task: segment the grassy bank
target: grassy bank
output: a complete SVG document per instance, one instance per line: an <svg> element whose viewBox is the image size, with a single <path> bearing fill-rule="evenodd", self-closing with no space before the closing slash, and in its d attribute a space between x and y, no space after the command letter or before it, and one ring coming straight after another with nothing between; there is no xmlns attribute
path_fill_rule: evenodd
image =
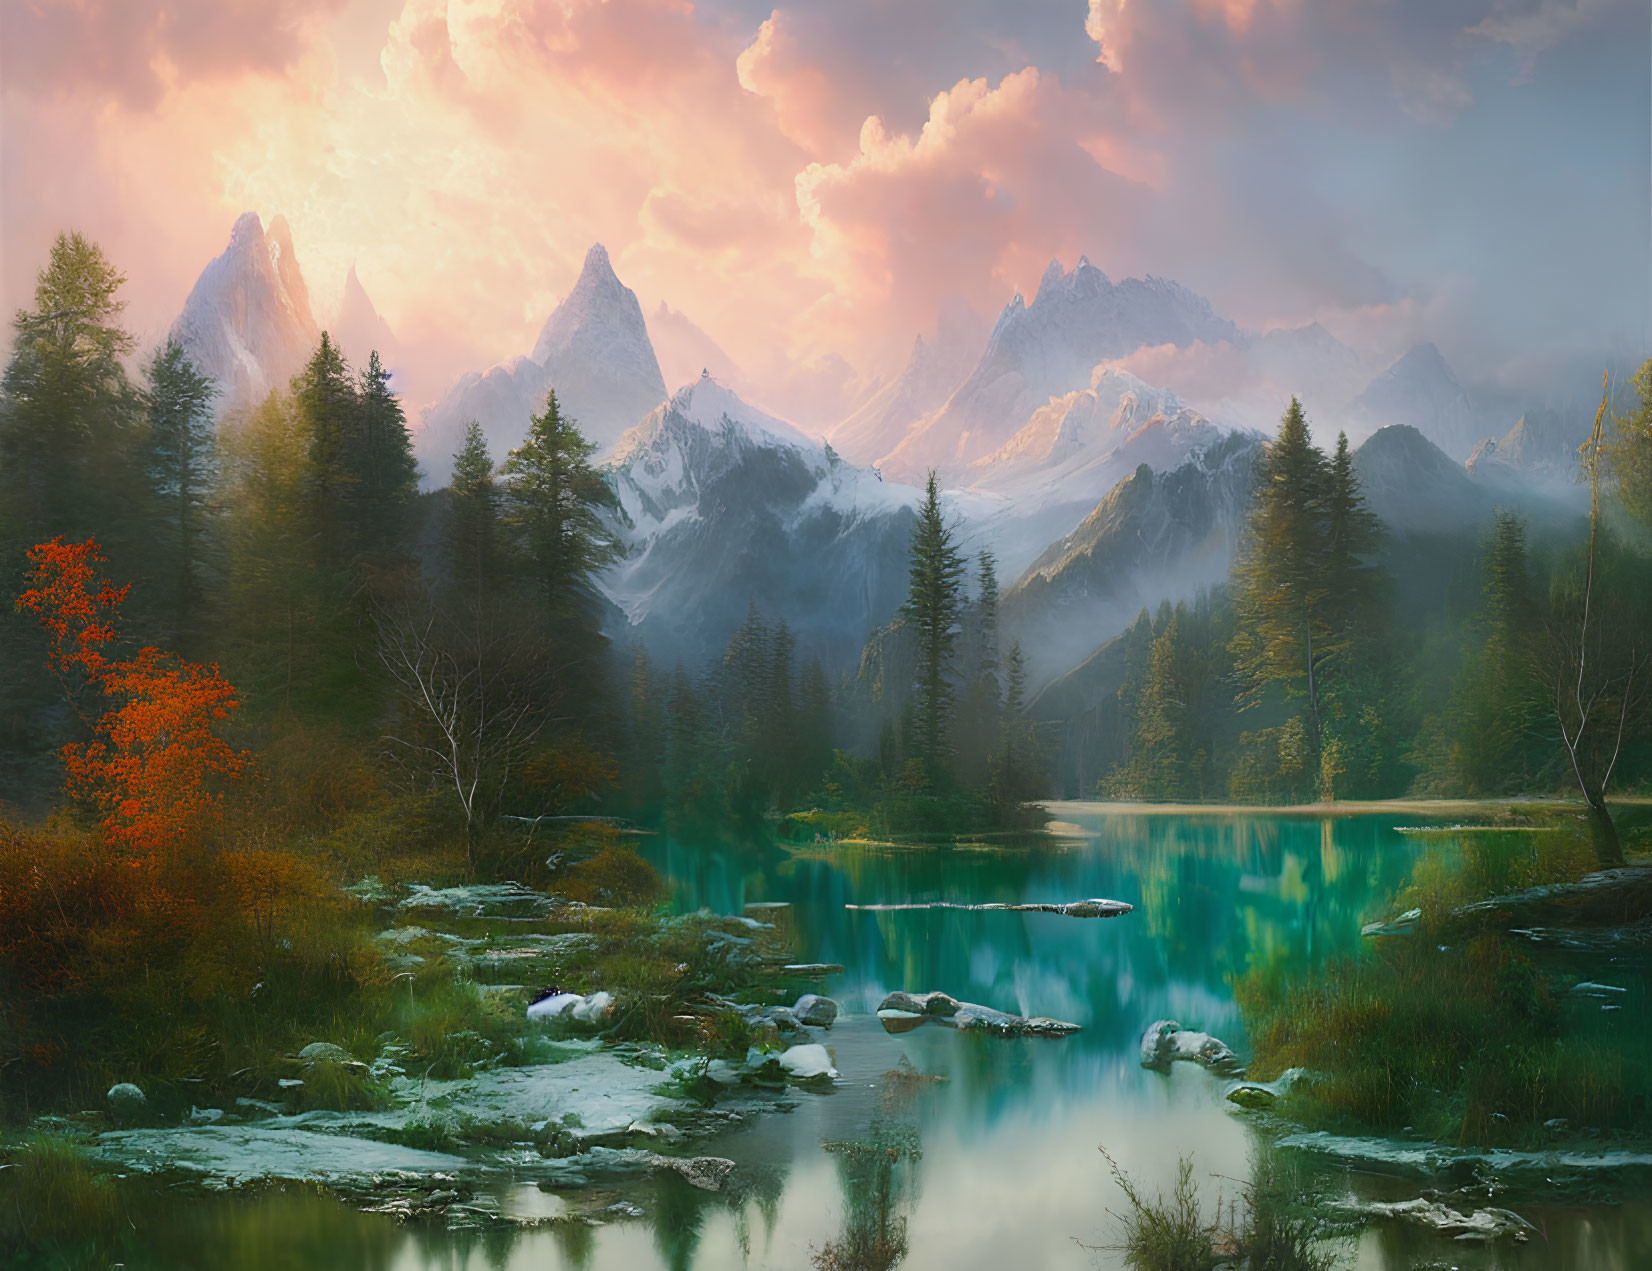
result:
<svg viewBox="0 0 1652 1271"><path fill-rule="evenodd" d="M1528 887L1573 882L1597 868L1592 846L1566 813L1542 811L1532 834L1461 831L1429 852L1392 903L1391 913L1421 910L1413 933L1369 938L1358 956L1333 959L1306 975L1289 976L1273 965L1254 966L1236 987L1256 1053L1251 1074L1265 1080L1296 1066L1320 1076L1291 1095L1285 1109L1291 1118L1320 1129L1386 1134L1404 1131L1435 1140L1485 1146L1535 1146L1574 1132L1652 1135L1652 1060L1632 1019L1645 1005L1638 980L1596 955L1549 951L1502 929L1469 923L1455 913L1463 905ZM1620 1003L1573 991L1598 977L1626 990Z"/></svg>

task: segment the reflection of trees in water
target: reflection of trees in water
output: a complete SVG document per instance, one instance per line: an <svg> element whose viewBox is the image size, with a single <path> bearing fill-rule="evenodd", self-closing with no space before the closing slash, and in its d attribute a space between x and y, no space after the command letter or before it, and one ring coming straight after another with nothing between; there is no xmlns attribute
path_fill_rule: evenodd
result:
<svg viewBox="0 0 1652 1271"><path fill-rule="evenodd" d="M844 1201L843 1225L838 1235L811 1253L816 1271L891 1271L907 1254L907 1219L903 1211L917 1196L917 1163L921 1156L921 1141L916 1127L907 1121L889 1121L879 1118L862 1139L824 1143L823 1148L836 1157Z"/></svg>
<svg viewBox="0 0 1652 1271"><path fill-rule="evenodd" d="M1078 815L1093 839L1062 848L869 850L849 848L775 862L714 844L658 842L647 849L681 885L678 904L736 913L745 899L789 900L798 958L842 963L854 969L853 981L830 986L848 1013L871 1011L887 989L938 990L997 1008L1066 1018L1087 1026L1084 1032L1046 1047L932 1037L936 1024L903 1035L902 1046L924 1067L928 1056L945 1065L967 1105L990 1119L1012 1114L1079 1072L1129 1057L1145 1024L1171 1010L1197 1013L1181 1022L1245 1044L1230 984L1258 963L1289 970L1358 948L1360 923L1384 910L1417 859L1418 843L1393 832L1393 815L1334 818L1277 815L1264 810L1252 813ZM980 902L1059 901L1101 895L1137 903L1134 914L1111 920L940 910L867 913L844 911L845 902L948 900Z"/></svg>

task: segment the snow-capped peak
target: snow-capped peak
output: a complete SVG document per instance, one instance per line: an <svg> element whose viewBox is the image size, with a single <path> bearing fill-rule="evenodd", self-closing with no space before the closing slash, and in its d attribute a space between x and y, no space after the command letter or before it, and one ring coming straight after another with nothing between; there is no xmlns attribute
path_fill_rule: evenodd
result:
<svg viewBox="0 0 1652 1271"><path fill-rule="evenodd" d="M749 445L787 448L818 454L822 448L789 423L751 406L704 369L698 379L679 389L618 441L609 461L614 467L624 467L645 451L657 447L662 434L686 423L718 440L735 440Z"/></svg>

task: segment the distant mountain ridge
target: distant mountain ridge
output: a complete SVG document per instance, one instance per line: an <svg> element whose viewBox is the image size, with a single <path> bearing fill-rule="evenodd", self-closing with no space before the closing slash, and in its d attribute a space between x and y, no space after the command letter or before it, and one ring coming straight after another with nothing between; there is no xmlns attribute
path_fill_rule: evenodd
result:
<svg viewBox="0 0 1652 1271"><path fill-rule="evenodd" d="M1070 273L1052 259L1029 306L1018 292L1002 311L973 370L939 409L919 423L880 462L896 476L912 477L930 466L953 472L998 449L1025 424L1031 414L1051 398L1086 386L1096 365L1148 346L1236 340L1240 330L1230 321L1216 315L1206 300L1173 281L1152 277L1113 283L1083 256Z"/></svg>

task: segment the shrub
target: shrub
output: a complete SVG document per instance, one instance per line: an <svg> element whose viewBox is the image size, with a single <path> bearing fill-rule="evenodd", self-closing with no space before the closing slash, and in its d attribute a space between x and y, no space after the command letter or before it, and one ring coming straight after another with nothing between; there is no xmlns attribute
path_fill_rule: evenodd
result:
<svg viewBox="0 0 1652 1271"><path fill-rule="evenodd" d="M632 848L609 844L592 857L569 868L558 881L558 889L569 899L592 905L629 907L649 906L657 902L663 894L663 885L656 870Z"/></svg>
<svg viewBox="0 0 1652 1271"><path fill-rule="evenodd" d="M1203 1219L1197 1188L1192 1179L1193 1163L1190 1157L1179 1158L1176 1187L1169 1193L1147 1196L1102 1146L1112 1176L1130 1204L1128 1212L1116 1216L1121 1228L1121 1250L1127 1265L1135 1271L1207 1271L1216 1264L1215 1243L1220 1231L1218 1224Z"/></svg>

